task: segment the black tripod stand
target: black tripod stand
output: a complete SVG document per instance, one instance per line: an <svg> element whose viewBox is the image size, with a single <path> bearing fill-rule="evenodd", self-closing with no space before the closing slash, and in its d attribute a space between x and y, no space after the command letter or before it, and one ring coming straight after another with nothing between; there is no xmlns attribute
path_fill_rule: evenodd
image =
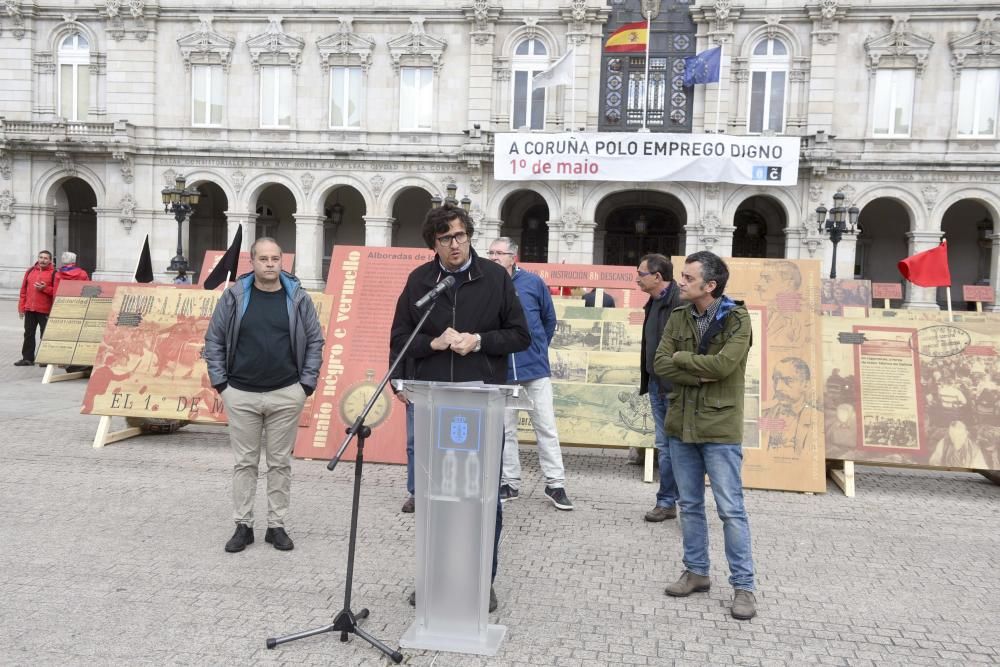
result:
<svg viewBox="0 0 1000 667"><path fill-rule="evenodd" d="M349 634L355 634L368 642L398 664L403 660L403 654L391 648L359 627L358 622L369 616L369 609L363 608L355 614L351 609L351 599L363 461L364 444L371 431L364 421L417 334L423 326L433 308L435 302L431 301L418 323L361 413L352 425L346 429L347 435L337 453L326 466L333 471L351 441L357 436L357 451L355 467L352 508L345 590L344 608L335 616L332 624L276 638L267 638L266 645L269 650L281 644L328 632L341 632L341 642L348 641Z"/></svg>

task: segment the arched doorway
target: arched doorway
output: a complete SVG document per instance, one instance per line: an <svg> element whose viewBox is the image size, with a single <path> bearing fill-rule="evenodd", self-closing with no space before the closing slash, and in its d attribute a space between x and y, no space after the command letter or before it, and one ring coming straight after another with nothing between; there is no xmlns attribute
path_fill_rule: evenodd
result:
<svg viewBox="0 0 1000 667"><path fill-rule="evenodd" d="M228 210L228 200L222 188L213 182L206 181L195 185L200 193L199 203L190 216L188 231L188 256L191 275L201 275L201 267L206 250L225 250L229 243L226 211Z"/></svg>
<svg viewBox="0 0 1000 667"><path fill-rule="evenodd" d="M267 236L274 238L284 252L295 253L296 240L295 214L298 210L294 195L286 186L279 184L272 184L265 187L258 197L255 209L257 214L256 233L256 238Z"/></svg>
<svg viewBox="0 0 1000 667"><path fill-rule="evenodd" d="M857 238L855 273L857 277L875 282L903 282L896 265L909 254L909 241L906 236L911 228L911 221L905 207L896 200L888 198L879 198L864 206L860 212L858 222L860 232Z"/></svg>
<svg viewBox="0 0 1000 667"><path fill-rule="evenodd" d="M432 208L431 195L420 187L409 187L400 192L393 203L392 216L395 220L392 238L392 247L400 247L427 248L422 236L422 226L427 213Z"/></svg>
<svg viewBox="0 0 1000 667"><path fill-rule="evenodd" d="M765 196L752 196L742 202L735 213L733 223L734 227L732 257L785 258L785 229L787 225L787 216L782 206L773 198Z"/></svg>
<svg viewBox="0 0 1000 667"><path fill-rule="evenodd" d="M97 267L97 217L96 213L97 197L90 185L80 178L70 178L63 182L57 190L55 196L55 220L52 246L55 253L54 259L58 264L60 255L67 250L77 254L77 264L92 276Z"/></svg>
<svg viewBox="0 0 1000 667"><path fill-rule="evenodd" d="M519 261L543 263L548 262L549 220L549 209L544 199L538 193L527 190L519 190L509 195L501 207L501 216L502 222L500 235L514 239L519 245ZM486 239L487 244L494 239Z"/></svg>
<svg viewBox="0 0 1000 667"><path fill-rule="evenodd" d="M988 285L990 278L992 242L989 237L993 234L994 223L988 210L979 201L966 199L955 203L946 210L942 218L942 232L947 240L949 264L952 282L951 293L954 308L962 309L963 298L962 285ZM942 308L946 308L945 288L938 288L938 301ZM975 303L969 303L964 307L974 309Z"/></svg>
<svg viewBox="0 0 1000 667"><path fill-rule="evenodd" d="M603 241L600 245L595 242L595 260L611 265L636 266L644 254L659 253L670 257L684 253L683 229L686 222L686 212L681 202L670 194L648 191L628 191L614 194L604 199L598 206L596 216Z"/></svg>
<svg viewBox="0 0 1000 667"><path fill-rule="evenodd" d="M328 275L332 250L335 245L344 245L365 246L365 225L366 205L363 195L352 186L336 186L329 191L324 201L323 208L324 212L323 261L322 273L324 277Z"/></svg>

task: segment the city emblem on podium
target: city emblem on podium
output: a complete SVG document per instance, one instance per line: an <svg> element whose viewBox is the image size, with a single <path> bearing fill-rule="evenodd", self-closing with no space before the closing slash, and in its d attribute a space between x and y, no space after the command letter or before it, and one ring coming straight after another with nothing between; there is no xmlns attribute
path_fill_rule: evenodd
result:
<svg viewBox="0 0 1000 667"><path fill-rule="evenodd" d="M450 433L452 441L456 444L460 445L464 444L468 436L468 424L465 417L457 414L452 421L450 427Z"/></svg>

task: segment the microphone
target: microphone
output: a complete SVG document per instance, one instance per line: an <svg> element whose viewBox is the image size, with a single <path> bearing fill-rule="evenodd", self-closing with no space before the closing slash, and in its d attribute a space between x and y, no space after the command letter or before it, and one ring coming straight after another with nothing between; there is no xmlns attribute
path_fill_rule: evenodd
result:
<svg viewBox="0 0 1000 667"><path fill-rule="evenodd" d="M436 300L441 293L454 285L455 279L453 275L448 275L423 296L414 304L417 309L422 308L432 301Z"/></svg>

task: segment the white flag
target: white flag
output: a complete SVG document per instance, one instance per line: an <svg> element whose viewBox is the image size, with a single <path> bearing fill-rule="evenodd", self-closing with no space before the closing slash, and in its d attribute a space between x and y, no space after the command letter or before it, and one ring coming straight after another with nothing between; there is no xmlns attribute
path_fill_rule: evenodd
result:
<svg viewBox="0 0 1000 667"><path fill-rule="evenodd" d="M574 78L574 60L573 56L574 50L570 49L567 53L546 70L535 75L532 81L532 89L563 85L572 85Z"/></svg>

